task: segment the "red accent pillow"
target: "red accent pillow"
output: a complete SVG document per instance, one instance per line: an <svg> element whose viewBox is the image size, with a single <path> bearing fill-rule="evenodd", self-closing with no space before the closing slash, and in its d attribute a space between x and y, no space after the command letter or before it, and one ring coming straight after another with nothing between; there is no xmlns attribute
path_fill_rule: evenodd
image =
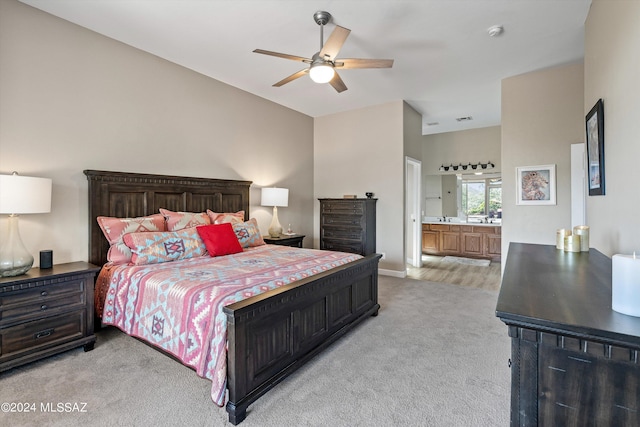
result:
<svg viewBox="0 0 640 427"><path fill-rule="evenodd" d="M204 243L210 256L214 257L242 252L243 248L239 242L231 223L225 223L221 224L214 224L195 227L197 231Z"/></svg>

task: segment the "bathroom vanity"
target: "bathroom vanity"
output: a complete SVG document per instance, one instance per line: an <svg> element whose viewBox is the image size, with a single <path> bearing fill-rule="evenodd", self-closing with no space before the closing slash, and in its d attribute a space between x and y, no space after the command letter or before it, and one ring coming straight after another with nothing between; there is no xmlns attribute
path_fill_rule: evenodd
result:
<svg viewBox="0 0 640 427"><path fill-rule="evenodd" d="M501 258L501 224L437 222L422 222L422 252L426 254L444 256L448 255L487 259L500 262Z"/></svg>

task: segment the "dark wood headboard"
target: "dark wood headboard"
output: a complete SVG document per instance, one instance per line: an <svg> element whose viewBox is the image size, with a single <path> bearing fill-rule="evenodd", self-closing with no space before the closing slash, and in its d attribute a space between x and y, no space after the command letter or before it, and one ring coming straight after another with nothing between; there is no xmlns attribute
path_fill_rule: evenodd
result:
<svg viewBox="0 0 640 427"><path fill-rule="evenodd" d="M249 216L249 188L252 181L226 180L132 173L85 170L89 185L89 262L102 266L106 261L109 245L96 220L97 216L107 216L125 218L145 216L159 212L159 207L174 211L203 212L209 209L215 212L230 212L245 211L245 221Z"/></svg>

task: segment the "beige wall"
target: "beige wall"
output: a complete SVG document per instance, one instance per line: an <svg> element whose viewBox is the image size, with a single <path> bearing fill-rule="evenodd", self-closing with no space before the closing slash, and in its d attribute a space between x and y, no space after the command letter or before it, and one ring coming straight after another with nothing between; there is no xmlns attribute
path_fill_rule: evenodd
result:
<svg viewBox="0 0 640 427"><path fill-rule="evenodd" d="M505 79L502 82L502 151L503 201L502 252L506 255L509 242L520 242L546 244L554 244L557 228L567 228L571 227L570 172L570 144L584 141L583 84L583 63L575 63L568 65L547 69ZM556 164L556 184L557 204L553 206L528 206L516 205L516 179L515 168L519 166L530 166Z"/></svg>
<svg viewBox="0 0 640 427"><path fill-rule="evenodd" d="M387 258L379 264L382 269L404 271L404 226L403 222L404 201L403 101L396 101L389 103L316 118L314 124L314 198L340 198L346 194L355 194L362 198L366 192L373 192L377 200L377 252L384 252ZM315 203L315 247L319 247L319 203Z"/></svg>
<svg viewBox="0 0 640 427"><path fill-rule="evenodd" d="M271 209L258 206L261 186L275 185L290 188L289 208L280 208L279 219L284 226L291 222L294 230L308 235L305 246L312 245L314 196L313 189L313 119L52 16L13 0L1 0L0 5L0 173L11 173L14 169L24 175L53 178L52 213L21 216L21 232L25 245L34 254L43 249L53 249L55 263L87 259L88 240L87 185L83 169L96 169L249 180L255 182L251 194L251 215L257 218L263 231L267 230L271 217ZM6 219L0 217L0 238L6 231Z"/></svg>
<svg viewBox="0 0 640 427"><path fill-rule="evenodd" d="M637 186L640 181L640 168L637 163L640 158L640 62L638 53L640 49L640 2L635 0L593 0L585 26L585 87L583 113L587 113L600 97L604 101L605 155L605 196L592 196L587 198L587 221L591 227L590 232L591 246L610 256L616 253L640 252L640 191Z"/></svg>
<svg viewBox="0 0 640 427"><path fill-rule="evenodd" d="M501 163L501 126L490 127L428 135L423 136L422 152L423 164L423 175L437 175L442 174L437 170L443 165L492 161L496 166L495 171L500 171Z"/></svg>

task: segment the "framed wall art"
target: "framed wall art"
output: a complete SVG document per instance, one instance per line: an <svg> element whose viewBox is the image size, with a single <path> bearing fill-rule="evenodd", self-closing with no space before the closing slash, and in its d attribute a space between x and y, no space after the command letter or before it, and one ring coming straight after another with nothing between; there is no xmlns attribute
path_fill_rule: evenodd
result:
<svg viewBox="0 0 640 427"><path fill-rule="evenodd" d="M586 116L587 165L588 177L588 187L589 195L605 195L604 150L604 115L603 100L600 98L594 106Z"/></svg>
<svg viewBox="0 0 640 427"><path fill-rule="evenodd" d="M518 167L516 169L517 194L516 203L519 205L556 205L556 164L551 165L545 165Z"/></svg>

